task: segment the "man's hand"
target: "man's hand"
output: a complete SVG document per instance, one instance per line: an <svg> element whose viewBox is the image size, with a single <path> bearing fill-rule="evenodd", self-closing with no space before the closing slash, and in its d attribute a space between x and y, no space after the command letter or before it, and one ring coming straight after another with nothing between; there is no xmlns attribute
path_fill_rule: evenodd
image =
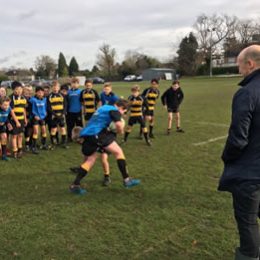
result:
<svg viewBox="0 0 260 260"><path fill-rule="evenodd" d="M41 119L37 116L34 117L36 121L39 121Z"/></svg>
<svg viewBox="0 0 260 260"><path fill-rule="evenodd" d="M21 124L18 120L16 123L16 127L19 128L21 127Z"/></svg>

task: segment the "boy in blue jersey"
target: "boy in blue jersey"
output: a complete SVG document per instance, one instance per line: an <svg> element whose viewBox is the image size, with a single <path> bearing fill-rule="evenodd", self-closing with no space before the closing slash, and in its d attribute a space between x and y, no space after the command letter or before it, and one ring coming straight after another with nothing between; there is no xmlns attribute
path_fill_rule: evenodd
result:
<svg viewBox="0 0 260 260"><path fill-rule="evenodd" d="M11 101L9 97L3 97L1 98L0 99L0 137L2 152L2 160L7 161L8 161L7 154L7 130L12 130L12 126L9 121L10 115L18 128L20 124L16 117L14 112L13 111L10 106L10 101Z"/></svg>
<svg viewBox="0 0 260 260"><path fill-rule="evenodd" d="M81 95L81 91L79 88L79 81L77 78L73 78L71 82L71 88L68 92L67 97L67 117L66 115L67 121L67 131L68 141L72 141L71 137L72 129L76 126L83 126L82 119L82 112Z"/></svg>
<svg viewBox="0 0 260 260"><path fill-rule="evenodd" d="M29 101L31 105L31 121L33 128L32 145L31 149L33 154L38 154L37 147L37 143L39 132L39 127L40 125L42 140L41 138L42 145L42 149L43 149L47 150L48 148L46 144L47 133L46 128L46 124L45 119L47 115L47 100L44 96L44 89L41 87L37 87L35 91L35 96L30 99Z"/></svg>
<svg viewBox="0 0 260 260"><path fill-rule="evenodd" d="M114 105L117 100L119 99L117 95L115 95L112 91L112 84L110 82L106 82L108 83L105 83L103 87L103 91L100 96L102 106L103 105Z"/></svg>
<svg viewBox="0 0 260 260"><path fill-rule="evenodd" d="M107 105L101 106L94 114L91 118L86 126L82 130L79 137L83 139L82 144L82 152L85 156L85 160L77 170L77 175L74 181L70 186L70 191L76 194L84 194L87 190L82 189L80 185L81 180L87 175L90 170L94 165L98 155L97 152L103 150L112 153L115 157L117 161L118 167L122 175L123 179L123 183L125 187L130 188L139 184L140 184L140 180L136 179L133 179L129 177L124 154L121 148L117 143L115 139L115 134L109 131L108 128L111 123L114 122L116 129L118 133L123 133L124 129L124 125L121 120L121 116L127 111L128 107L128 101L119 99L114 105L115 106Z"/></svg>

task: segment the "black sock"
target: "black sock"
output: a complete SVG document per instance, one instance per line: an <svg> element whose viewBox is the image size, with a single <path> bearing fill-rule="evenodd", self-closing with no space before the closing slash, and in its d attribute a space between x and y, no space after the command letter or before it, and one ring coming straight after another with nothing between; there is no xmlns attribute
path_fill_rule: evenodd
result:
<svg viewBox="0 0 260 260"><path fill-rule="evenodd" d="M46 145L46 137L42 137L41 141L42 145Z"/></svg>
<svg viewBox="0 0 260 260"><path fill-rule="evenodd" d="M149 133L152 134L153 132L153 126L151 124L149 127Z"/></svg>
<svg viewBox="0 0 260 260"><path fill-rule="evenodd" d="M6 156L6 145L1 144L3 145L1 145L2 149L2 156Z"/></svg>
<svg viewBox="0 0 260 260"><path fill-rule="evenodd" d="M144 132L144 136L147 143L148 141L148 133L146 132L145 134Z"/></svg>
<svg viewBox="0 0 260 260"><path fill-rule="evenodd" d="M88 172L82 168L80 167L79 171L76 177L76 178L73 183L75 185L80 185L80 181L86 176Z"/></svg>
<svg viewBox="0 0 260 260"><path fill-rule="evenodd" d="M126 165L126 160L124 159L118 159L117 161L118 167L122 175L123 179L125 179L129 177Z"/></svg>
<svg viewBox="0 0 260 260"><path fill-rule="evenodd" d="M18 151L16 152L20 153L22 150L22 148L18 148Z"/></svg>
<svg viewBox="0 0 260 260"><path fill-rule="evenodd" d="M65 144L66 142L66 135L62 135L61 138L62 136L62 144Z"/></svg>
<svg viewBox="0 0 260 260"><path fill-rule="evenodd" d="M142 127L140 127L140 130L139 135L142 136L143 132Z"/></svg>
<svg viewBox="0 0 260 260"><path fill-rule="evenodd" d="M26 141L25 144L26 146L30 146L30 140L28 141Z"/></svg>
<svg viewBox="0 0 260 260"><path fill-rule="evenodd" d="M56 144L56 140L54 139L56 139L56 135L51 135L50 140L51 138L51 142L53 145Z"/></svg>
<svg viewBox="0 0 260 260"><path fill-rule="evenodd" d="M58 145L59 142L59 133L57 131L56 136L56 141Z"/></svg>
<svg viewBox="0 0 260 260"><path fill-rule="evenodd" d="M32 147L35 148L36 148L37 139L33 138L32 139Z"/></svg>
<svg viewBox="0 0 260 260"><path fill-rule="evenodd" d="M124 139L124 141L128 141L127 140L129 133L130 132L125 132Z"/></svg>

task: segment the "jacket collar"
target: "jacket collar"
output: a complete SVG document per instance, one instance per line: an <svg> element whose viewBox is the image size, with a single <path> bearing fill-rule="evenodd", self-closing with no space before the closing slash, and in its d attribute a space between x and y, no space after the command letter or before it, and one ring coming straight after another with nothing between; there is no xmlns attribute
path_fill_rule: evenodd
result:
<svg viewBox="0 0 260 260"><path fill-rule="evenodd" d="M258 69L254 71L244 78L238 85L242 86L242 87L248 84L252 79L258 75L260 75L260 69Z"/></svg>

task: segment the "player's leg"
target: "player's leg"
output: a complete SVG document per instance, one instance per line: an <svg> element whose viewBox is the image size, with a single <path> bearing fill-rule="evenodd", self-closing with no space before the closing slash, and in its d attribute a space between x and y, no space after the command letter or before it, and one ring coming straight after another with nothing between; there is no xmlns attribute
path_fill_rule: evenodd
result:
<svg viewBox="0 0 260 260"><path fill-rule="evenodd" d="M110 167L108 159L108 154L106 152L102 152L101 155L101 159L104 175L103 184L104 186L108 186L111 182L110 175Z"/></svg>
<svg viewBox="0 0 260 260"><path fill-rule="evenodd" d="M72 134L72 130L75 124L74 115L75 114L69 113L68 112L67 119L67 133L68 141L72 141L71 134Z"/></svg>
<svg viewBox="0 0 260 260"><path fill-rule="evenodd" d="M78 126L83 127L82 113L80 112L81 113L77 113L76 116L75 121L75 125Z"/></svg>
<svg viewBox="0 0 260 260"><path fill-rule="evenodd" d="M124 186L129 188L137 185L140 184L140 180L130 178L128 173L126 161L125 156L122 149L121 148L114 140L112 143L105 147L103 148L107 151L113 154L115 157L117 161L117 164L123 178L123 180Z"/></svg>
<svg viewBox="0 0 260 260"><path fill-rule="evenodd" d="M2 160L7 161L8 161L7 154L7 134L5 133L1 133L0 138L1 142L2 154Z"/></svg>
<svg viewBox="0 0 260 260"><path fill-rule="evenodd" d="M61 141L62 147L67 149L68 148L66 140L66 130L65 125L62 124L61 128L60 126L61 137Z"/></svg>
<svg viewBox="0 0 260 260"><path fill-rule="evenodd" d="M132 121L131 118L130 118L128 122L128 124L126 128L124 136L124 140L122 141L127 142L128 137L132 130L133 124L131 121Z"/></svg>
<svg viewBox="0 0 260 260"><path fill-rule="evenodd" d="M16 160L18 158L17 156L18 150L17 143L18 135L14 133L13 132L11 139L12 137L12 146L13 156Z"/></svg>
<svg viewBox="0 0 260 260"><path fill-rule="evenodd" d="M150 138L154 138L153 132L154 126L154 116L152 115L150 116L149 117L149 136Z"/></svg>
<svg viewBox="0 0 260 260"><path fill-rule="evenodd" d="M22 150L23 144L23 137L24 133L23 132L19 132L18 136L17 137L18 152L17 154L18 158L21 158L22 156L22 152L23 154Z"/></svg>
<svg viewBox="0 0 260 260"><path fill-rule="evenodd" d="M46 125L44 121L44 119L41 124L41 139L42 149L47 150L48 150L48 147L46 142L47 138L47 130Z"/></svg>
<svg viewBox="0 0 260 260"><path fill-rule="evenodd" d="M32 143L32 147L31 149L33 154L38 154L37 147L37 143L39 131L39 123L35 121L34 123L33 121L33 130Z"/></svg>
<svg viewBox="0 0 260 260"><path fill-rule="evenodd" d="M184 131L181 127L181 118L180 113L177 109L177 112L175 114L176 127L176 131L180 133L184 133Z"/></svg>
<svg viewBox="0 0 260 260"><path fill-rule="evenodd" d="M173 118L173 112L169 111L168 114L168 123L167 134L169 135L171 131Z"/></svg>
<svg viewBox="0 0 260 260"><path fill-rule="evenodd" d="M97 152L94 152L93 154L87 157L87 160L82 163L80 167L77 171L77 175L75 179L71 185L70 186L70 191L76 194L80 194L79 195L86 193L86 190L81 188L81 183L82 179L86 176L95 163L95 162L97 158Z"/></svg>
<svg viewBox="0 0 260 260"><path fill-rule="evenodd" d="M138 121L140 125L140 126L142 129L143 134L145 138L145 140L148 146L149 145L150 147L151 143L151 142L148 136L148 130L146 126L146 124L143 118L141 116Z"/></svg>

